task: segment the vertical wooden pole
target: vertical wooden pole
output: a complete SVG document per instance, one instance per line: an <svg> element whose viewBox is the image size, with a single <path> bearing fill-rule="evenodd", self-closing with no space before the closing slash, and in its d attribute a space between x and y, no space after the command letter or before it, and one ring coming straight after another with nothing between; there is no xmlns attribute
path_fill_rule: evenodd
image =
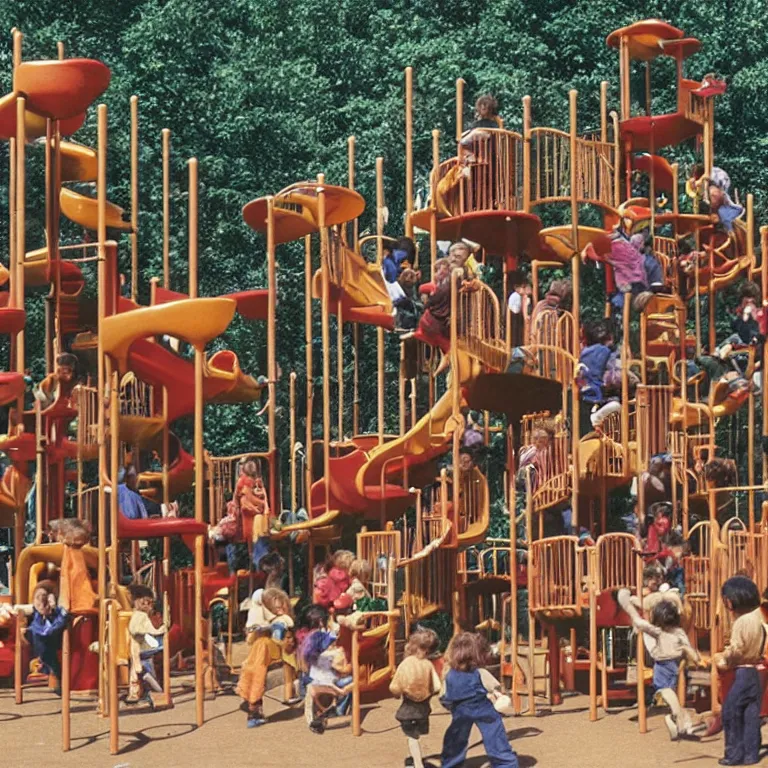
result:
<svg viewBox="0 0 768 768"><path fill-rule="evenodd" d="M66 752L70 750L71 745L70 732L71 724L70 720L71 706L71 628L67 625L62 634L61 663L61 681L62 727L62 751Z"/></svg>
<svg viewBox="0 0 768 768"><path fill-rule="evenodd" d="M119 699L117 666L118 620L115 608L117 597L117 587L120 581L119 564L118 515L119 514L117 481L119 468L119 371L112 369L111 361L107 360L106 364L109 383L109 406L110 410L109 425L110 450L109 454L110 508L109 595L108 670L108 705L110 721L110 754L117 754L119 750Z"/></svg>
<svg viewBox="0 0 768 768"><path fill-rule="evenodd" d="M355 159L356 149L356 137L351 135L348 139L348 188L355 191L356 177ZM358 232L359 222L357 218L352 222L352 235L349 243L350 247L356 250L359 236Z"/></svg>
<svg viewBox="0 0 768 768"><path fill-rule="evenodd" d="M314 398L313 365L313 334L312 311L312 260L311 235L305 235L305 325L306 405L306 461L305 465L306 477L306 489L310 489L313 478L313 402Z"/></svg>
<svg viewBox="0 0 768 768"><path fill-rule="evenodd" d="M361 674L359 658L360 654L359 631L353 628L352 635L352 668L353 680L352 703L352 728L353 736L361 736L361 699L360 674Z"/></svg>
<svg viewBox="0 0 768 768"><path fill-rule="evenodd" d="M320 238L320 246L322 289L321 326L323 365L323 462L325 485L325 504L328 511L330 503L330 352L329 306L330 302L330 257L326 219L326 203L324 185L325 179L323 174L319 174L317 179L318 183L318 223Z"/></svg>
<svg viewBox="0 0 768 768"><path fill-rule="evenodd" d="M645 669L644 654L645 656L643 633L639 631L636 636L637 640L636 645L637 687L638 720L639 730L641 734L647 733L647 711L645 697ZM642 603L642 589L643 579L642 575L644 562L641 557L636 557L636 573L637 595Z"/></svg>
<svg viewBox="0 0 768 768"><path fill-rule="evenodd" d="M99 460L98 521L98 591L101 596L99 607L99 710L102 715L106 715L107 711L106 692L104 672L106 665L105 647L102 641L106 634L106 603L105 599L107 586L106 569L106 506L104 477L107 471L107 447L105 433L105 406L102 399L106 390L105 362L102 338L102 329L106 311L106 221L105 217L106 197L107 106L102 104L97 108L98 134L97 153L98 273L98 291L97 295L99 332L97 338L97 369L98 413L97 436Z"/></svg>
<svg viewBox="0 0 768 768"><path fill-rule="evenodd" d="M36 504L35 544L42 544L42 535L45 527L43 510L45 494L44 483L45 461L45 452L43 442L43 429L41 403L35 399L35 426L36 448L36 474L35 478L36 492L35 500Z"/></svg>
<svg viewBox="0 0 768 768"><path fill-rule="evenodd" d="M203 406L204 348L196 346L194 365L194 418L195 518L197 522L203 522L204 484ZM199 728L204 723L204 693L203 623L202 590L204 546L203 535L198 535L195 539L194 567L195 573L195 685L196 723ZM191 158L188 162L189 207L188 214L188 244L189 284L188 291L190 298L197 298L199 294L198 275L198 162L196 158Z"/></svg>
<svg viewBox="0 0 768 768"><path fill-rule="evenodd" d="M130 181L131 191L131 299L137 302L138 290L138 210L139 205L138 176L138 98L135 94L130 99L131 135L130 157L131 161Z"/></svg>
<svg viewBox="0 0 768 768"><path fill-rule="evenodd" d="M359 435L359 324L352 323L353 343L353 374L352 429L353 435ZM354 191L356 182L355 163L355 153L356 141L354 136L349 136L348 141L348 187ZM350 245L352 249L357 250L358 236L358 218L352 224L352 235Z"/></svg>
<svg viewBox="0 0 768 768"><path fill-rule="evenodd" d="M574 246L574 254L571 261L572 268L573 316L573 344L574 354L578 354L580 343L580 259L578 252L578 224L579 220L578 201L576 190L578 174L580 170L577 165L577 91L572 89L569 93L571 176L570 180L571 196L571 229ZM579 526L579 484L580 408L580 402L577 389L572 386L572 503L573 525L577 531Z"/></svg>
<svg viewBox="0 0 768 768"><path fill-rule="evenodd" d="M600 89L600 129L601 141L604 145L608 140L608 121L607 98L609 83L605 80L601 82Z"/></svg>
<svg viewBox="0 0 768 768"><path fill-rule="evenodd" d="M405 233L407 237L413 237L413 227L411 220L413 209L413 70L410 66L405 68L405 187L406 204L405 209Z"/></svg>
<svg viewBox="0 0 768 768"><path fill-rule="evenodd" d="M385 428L385 378L384 331L383 327L377 327L377 405L378 445L383 444ZM383 256L384 203L383 157L376 157L376 199L377 255L377 263L381 264Z"/></svg>
<svg viewBox="0 0 768 768"><path fill-rule="evenodd" d="M296 380L296 372L292 371L289 378L289 394L290 416L289 434L290 460L289 462L291 475L290 486L290 508L293 513L297 508L296 462L295 458L296 454L295 448L296 444L296 394L295 390Z"/></svg>
<svg viewBox="0 0 768 768"><path fill-rule="evenodd" d="M434 278L438 247L437 244L437 190L439 178L440 154L439 142L440 140L440 131L435 128L432 132L432 163L431 186L431 205L433 210L430 220L430 275Z"/></svg>
<svg viewBox="0 0 768 768"><path fill-rule="evenodd" d="M523 97L523 206L523 211L529 213L531 209L531 97L527 95Z"/></svg>
<svg viewBox="0 0 768 768"><path fill-rule="evenodd" d="M277 381L276 336L277 328L276 315L277 288L274 213L274 200L270 195L267 199L267 262L268 284L267 347L268 405L268 436L270 499L271 508L278 511L282 506L279 496L279 476L277 460L276 427L276 385Z"/></svg>
<svg viewBox="0 0 768 768"><path fill-rule="evenodd" d="M16 214L16 262L17 268L15 276L16 300L16 307L25 309L25 277L24 273L25 249L25 148L26 141L25 122L25 98L19 97L16 103ZM17 373L24 374L25 368L25 333L23 327L16 335L15 357ZM24 406L24 397L23 392L19 397L16 404L16 410L19 421L21 423Z"/></svg>
<svg viewBox="0 0 768 768"><path fill-rule="evenodd" d="M460 164L463 158L463 148L460 142L463 132L464 93L463 93L465 81L459 77L456 82L456 131L457 153ZM464 184L459 184L459 213L464 214Z"/></svg>
<svg viewBox="0 0 768 768"><path fill-rule="evenodd" d="M162 170L163 182L162 186L163 218L163 286L166 290L170 288L170 141L171 133L169 129L165 128L162 131Z"/></svg>

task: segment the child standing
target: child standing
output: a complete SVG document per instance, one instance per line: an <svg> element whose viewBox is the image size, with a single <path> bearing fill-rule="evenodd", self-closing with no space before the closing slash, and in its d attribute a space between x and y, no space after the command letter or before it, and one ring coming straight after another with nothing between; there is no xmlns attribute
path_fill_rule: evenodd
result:
<svg viewBox="0 0 768 768"><path fill-rule="evenodd" d="M593 406L603 403L603 380L611 353L611 347L613 343L612 330L608 321L602 320L586 324L584 328L586 345L582 350L579 358L580 376L581 381L580 396L582 401L581 418L581 436L592 430L591 413Z"/></svg>
<svg viewBox="0 0 768 768"><path fill-rule="evenodd" d="M163 650L163 638L167 628L162 624L156 627L149 616L154 612L155 596L151 588L138 584L128 586L132 601L133 610L128 627L130 646L129 692L125 702L133 705L140 701L141 687L142 682L147 686L146 697L148 703L153 706L149 691L161 692L162 690L156 679L153 656Z"/></svg>
<svg viewBox="0 0 768 768"><path fill-rule="evenodd" d="M440 702L452 713L452 721L444 736L442 755L442 768L456 768L464 764L471 728L476 724L480 730L487 755L493 768L519 768L518 760L508 741L501 717L488 698L488 692L481 679L480 669L485 666L487 658L487 644L482 636L463 631L453 637L446 652L447 673L444 680L444 691Z"/></svg>
<svg viewBox="0 0 768 768"><path fill-rule="evenodd" d="M763 622L759 593L753 581L744 576L734 576L723 584L721 592L723 603L735 619L731 629L730 643L723 652L714 656L714 662L720 671L735 669L734 681L723 703L722 720L725 737L725 754L718 764L728 766L757 764L761 745L761 714L762 686L756 665L763 660L766 641L766 628Z"/></svg>
<svg viewBox="0 0 768 768"><path fill-rule="evenodd" d="M398 667L390 685L390 692L396 697L402 697L402 702L395 716L407 738L410 761L406 760L406 765L412 765L416 768L424 768L419 738L429 733L430 698L441 690L441 682L433 665L429 658L438 648L438 636L433 630L419 629L410 636L404 652L405 657Z"/></svg>
<svg viewBox="0 0 768 768"><path fill-rule="evenodd" d="M673 741L680 735L688 735L692 733L692 724L688 714L679 702L676 691L680 663L683 657L695 663L700 663L699 653L691 646L689 639L680 625L680 613L674 602L667 600L662 600L656 603L651 613L651 623L640 617L631 599L631 592L627 589L620 589L617 598L619 603L630 617L635 630L643 633L647 650L654 661L653 674L653 686L671 710L671 715L665 716L665 723Z"/></svg>
<svg viewBox="0 0 768 768"><path fill-rule="evenodd" d="M42 671L49 673L56 695L61 695L61 668L58 657L62 642L62 634L68 619L68 612L61 607L57 607L53 584L48 581L40 581L33 593L33 615L26 631L32 650L33 657L38 658L42 664Z"/></svg>

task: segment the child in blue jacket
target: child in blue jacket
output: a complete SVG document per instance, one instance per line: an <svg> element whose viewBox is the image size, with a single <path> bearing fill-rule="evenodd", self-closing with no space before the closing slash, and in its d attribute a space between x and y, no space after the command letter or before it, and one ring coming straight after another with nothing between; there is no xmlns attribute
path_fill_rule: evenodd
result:
<svg viewBox="0 0 768 768"><path fill-rule="evenodd" d="M451 640L445 655L445 662L448 668L440 701L452 713L452 721L445 733L441 758L442 768L457 768L464 765L472 726L477 725L482 737L486 753L493 768L519 768L518 759L508 740L501 716L489 699L489 691L482 682L481 671L487 660L487 646L483 637L475 633L464 632L458 634Z"/></svg>
<svg viewBox="0 0 768 768"><path fill-rule="evenodd" d="M26 638L31 646L33 658L38 658L42 664L42 671L47 673L55 679L55 692L60 696L61 688L61 667L58 656L62 643L62 635L68 620L68 613L62 608L57 606L53 586L50 581L40 581L33 592L33 611L32 618L26 630Z"/></svg>

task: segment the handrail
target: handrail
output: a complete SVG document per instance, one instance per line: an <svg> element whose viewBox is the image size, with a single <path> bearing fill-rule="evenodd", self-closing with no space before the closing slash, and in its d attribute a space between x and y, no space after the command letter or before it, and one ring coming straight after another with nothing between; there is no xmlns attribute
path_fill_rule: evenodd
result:
<svg viewBox="0 0 768 768"><path fill-rule="evenodd" d="M501 315L498 298L489 286L479 281L474 281L470 290L462 290L458 295L459 308L452 308L452 311L458 310L459 325L458 330L458 344L460 348L484 364L498 371L505 371L509 362L509 352L505 336L501 328Z"/></svg>

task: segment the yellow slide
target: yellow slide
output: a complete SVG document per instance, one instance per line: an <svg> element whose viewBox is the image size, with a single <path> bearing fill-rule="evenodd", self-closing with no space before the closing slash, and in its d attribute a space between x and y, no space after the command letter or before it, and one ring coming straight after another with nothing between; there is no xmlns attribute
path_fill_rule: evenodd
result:
<svg viewBox="0 0 768 768"><path fill-rule="evenodd" d="M403 458L411 465L421 464L443 453L446 449L455 429L461 427L461 422L456 422L453 417L453 394L449 386L448 391L437 401L429 413L424 416L405 435L372 449L367 455L367 461L359 470L356 479L356 491L365 497L365 486L380 487L382 470L385 464L393 469L397 466L397 459ZM466 352L458 351L458 371L453 373L458 376L462 387L468 385L480 372L480 364Z"/></svg>

